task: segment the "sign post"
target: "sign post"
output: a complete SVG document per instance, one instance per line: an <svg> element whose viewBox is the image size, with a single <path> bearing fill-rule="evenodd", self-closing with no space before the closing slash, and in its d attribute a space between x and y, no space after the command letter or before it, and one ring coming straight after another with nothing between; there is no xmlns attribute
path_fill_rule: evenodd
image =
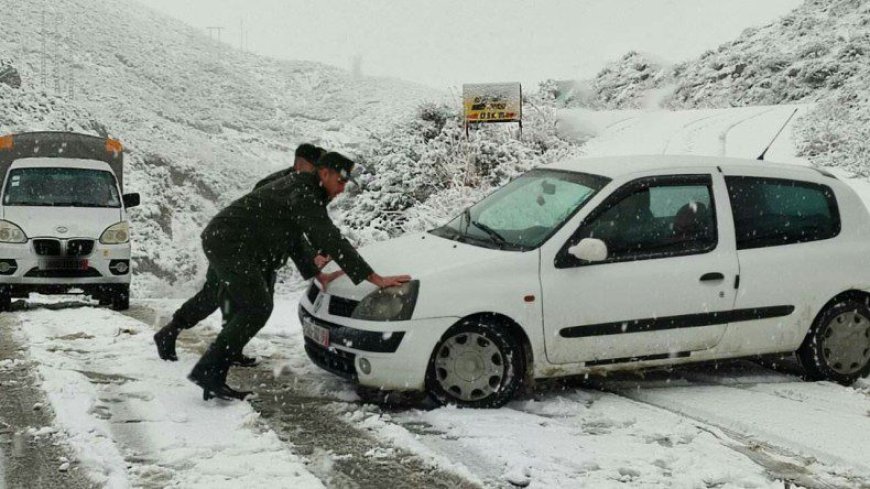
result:
<svg viewBox="0 0 870 489"><path fill-rule="evenodd" d="M463 100L466 135L468 137L470 125L486 123L518 123L522 135L522 91L520 83L493 83L491 84L463 84Z"/></svg>

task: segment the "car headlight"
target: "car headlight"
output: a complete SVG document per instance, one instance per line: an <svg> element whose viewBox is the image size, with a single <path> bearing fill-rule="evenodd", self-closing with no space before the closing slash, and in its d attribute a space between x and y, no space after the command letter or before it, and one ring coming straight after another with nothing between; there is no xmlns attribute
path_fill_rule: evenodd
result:
<svg viewBox="0 0 870 489"><path fill-rule="evenodd" d="M355 319L378 321L399 321L411 319L416 302L419 288L419 280L413 280L401 285L377 290L366 296L355 308L351 317Z"/></svg>
<svg viewBox="0 0 870 489"><path fill-rule="evenodd" d="M107 228L102 234L99 241L104 244L121 244L129 242L129 230L127 221L122 221Z"/></svg>
<svg viewBox="0 0 870 489"><path fill-rule="evenodd" d="M0 242L11 243L23 243L27 242L27 237L21 228L15 224L5 220L0 220Z"/></svg>

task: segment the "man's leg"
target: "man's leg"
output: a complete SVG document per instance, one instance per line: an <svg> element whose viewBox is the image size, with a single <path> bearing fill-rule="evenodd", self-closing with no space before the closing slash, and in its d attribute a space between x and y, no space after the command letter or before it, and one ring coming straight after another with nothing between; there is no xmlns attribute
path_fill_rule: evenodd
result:
<svg viewBox="0 0 870 489"><path fill-rule="evenodd" d="M205 283L199 292L187 301L175 312L171 321L154 335L154 340L157 347L159 357L164 360L178 361L175 345L177 337L182 330L191 328L216 311L219 306L219 296L220 284L217 275L210 265L207 272Z"/></svg>
<svg viewBox="0 0 870 489"><path fill-rule="evenodd" d="M238 356L244 347L265 324L272 312L273 303L268 284L263 271L256 263L239 262L234 258L232 263L211 261L221 285L221 299L227 303L222 309L224 313L224 328L191 372L188 378L204 389L204 398L215 396L227 398L240 398L244 395L226 386L226 378L232 359Z"/></svg>

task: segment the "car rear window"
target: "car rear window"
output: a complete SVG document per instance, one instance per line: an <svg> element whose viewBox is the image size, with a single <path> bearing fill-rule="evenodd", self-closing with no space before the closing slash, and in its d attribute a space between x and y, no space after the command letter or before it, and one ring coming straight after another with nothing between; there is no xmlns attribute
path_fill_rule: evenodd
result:
<svg viewBox="0 0 870 489"><path fill-rule="evenodd" d="M820 184L783 179L733 176L725 178L734 216L738 249L749 249L784 245L828 239L839 234L841 226L837 203L833 192L829 187Z"/></svg>

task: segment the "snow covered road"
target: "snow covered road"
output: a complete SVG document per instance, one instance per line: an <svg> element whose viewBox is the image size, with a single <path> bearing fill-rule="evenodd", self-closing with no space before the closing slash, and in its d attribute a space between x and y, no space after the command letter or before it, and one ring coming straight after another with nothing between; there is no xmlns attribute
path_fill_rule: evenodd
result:
<svg viewBox="0 0 870 489"><path fill-rule="evenodd" d="M184 377L196 353L220 325L216 316L186 337L180 363L172 364L157 361L149 336L155 321L178 304L174 301L148 301L130 311L148 322L87 305L52 309L44 307L15 314L20 326L11 330L30 345L28 350L56 416L55 439L74 449L73 467L108 487L224 487L245 482L253 487L431 487L435 485L406 483L410 474L435 474L445 487L573 487L579 480L587 487L729 487L782 488L784 479L806 487L869 487L866 448L870 434L870 383L852 389L826 383L805 383L791 375L746 362L683 368L672 372L596 380L572 379L541 384L535 391L500 410L421 409L418 405L391 409L361 402L352 386L312 366L304 356L293 296L280 303L274 318L249 349L266 360L265 368L249 371L238 369L234 381L259 390L260 398L249 403L225 405L204 402ZM414 469L389 478L365 477L382 462L387 473L394 464Z"/></svg>

